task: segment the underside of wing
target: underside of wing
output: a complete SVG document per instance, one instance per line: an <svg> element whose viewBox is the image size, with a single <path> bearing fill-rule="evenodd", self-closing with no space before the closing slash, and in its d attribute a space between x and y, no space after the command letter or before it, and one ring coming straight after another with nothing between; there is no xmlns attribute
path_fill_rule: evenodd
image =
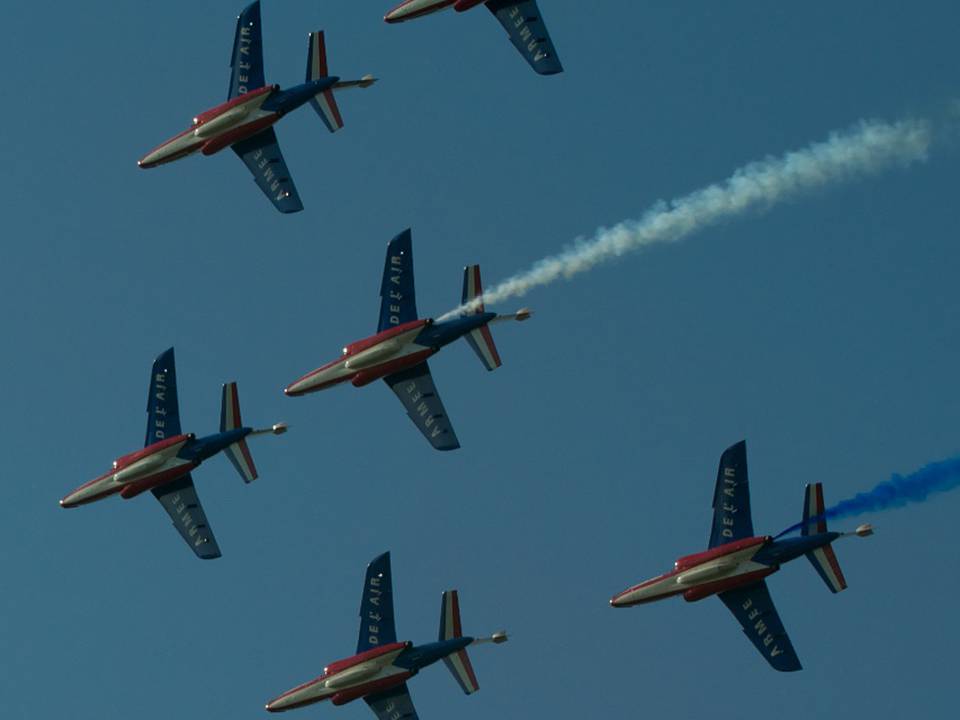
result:
<svg viewBox="0 0 960 720"><path fill-rule="evenodd" d="M778 615L765 582L761 581L750 586L721 593L718 596L736 617L746 635L774 669L783 672L797 671L802 669L800 662Z"/></svg>
<svg viewBox="0 0 960 720"><path fill-rule="evenodd" d="M418 717L412 702L407 685L403 683L395 688L364 698L367 703L380 720L417 720Z"/></svg>
<svg viewBox="0 0 960 720"><path fill-rule="evenodd" d="M388 245L380 291L381 303L378 332L418 319L416 305L411 232L408 228L392 239Z"/></svg>
<svg viewBox="0 0 960 720"><path fill-rule="evenodd" d="M170 348L157 357L153 364L149 385L147 408L148 419L145 440L145 447L169 437L181 434L177 390L174 350Z"/></svg>
<svg viewBox="0 0 960 720"><path fill-rule="evenodd" d="M360 624L357 648L358 654L371 649L396 642L392 590L392 578L390 556L388 551L375 558L367 567L360 609Z"/></svg>
<svg viewBox="0 0 960 720"><path fill-rule="evenodd" d="M424 362L411 368L383 378L403 404L410 418L435 449L443 451L458 449L460 445L433 382L428 364Z"/></svg>
<svg viewBox="0 0 960 720"><path fill-rule="evenodd" d="M259 0L245 7L238 17L231 59L231 77L228 95L228 100L251 91L263 87L265 83L264 76L260 5Z"/></svg>
<svg viewBox="0 0 960 720"><path fill-rule="evenodd" d="M189 474L175 482L152 490L153 493L170 516L176 529L197 556L203 559L214 559L220 557L221 553L210 527L191 478Z"/></svg>
<svg viewBox="0 0 960 720"><path fill-rule="evenodd" d="M713 505L714 514L709 544L711 548L741 539L753 537L753 530L750 503L745 440L726 449L721 457L717 475Z"/></svg>
<svg viewBox="0 0 960 720"><path fill-rule="evenodd" d="M506 30L512 42L521 54L538 74L547 75L561 73L563 69L535 0L487 0L486 5Z"/></svg>
<svg viewBox="0 0 960 720"><path fill-rule="evenodd" d="M253 175L257 185L278 210L283 213L293 213L302 210L303 206L281 152L275 132L271 127L232 146L234 151L246 165Z"/></svg>

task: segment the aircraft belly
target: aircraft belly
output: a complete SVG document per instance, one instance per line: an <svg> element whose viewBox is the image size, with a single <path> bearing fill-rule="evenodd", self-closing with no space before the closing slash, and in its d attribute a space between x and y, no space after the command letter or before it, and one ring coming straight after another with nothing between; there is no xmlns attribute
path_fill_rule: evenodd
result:
<svg viewBox="0 0 960 720"><path fill-rule="evenodd" d="M375 685L394 676L403 674L407 675L411 671L391 665L403 648L379 658L365 661L338 671L330 675L324 675L285 693L269 703L267 709L273 711L282 711L322 701L340 693L353 693L367 686Z"/></svg>
<svg viewBox="0 0 960 720"><path fill-rule="evenodd" d="M179 159L199 150L205 142L195 137L192 131L188 131L168 141L144 157L140 162L141 166L152 166L169 162Z"/></svg>

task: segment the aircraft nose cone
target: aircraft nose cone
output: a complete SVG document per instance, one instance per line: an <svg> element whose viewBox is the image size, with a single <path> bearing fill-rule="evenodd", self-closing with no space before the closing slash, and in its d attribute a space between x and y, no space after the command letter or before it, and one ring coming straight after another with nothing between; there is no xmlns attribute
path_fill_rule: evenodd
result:
<svg viewBox="0 0 960 720"><path fill-rule="evenodd" d="M297 396L303 394L302 390L300 388L303 384L299 381L292 383L285 388L284 389L284 394L288 396Z"/></svg>

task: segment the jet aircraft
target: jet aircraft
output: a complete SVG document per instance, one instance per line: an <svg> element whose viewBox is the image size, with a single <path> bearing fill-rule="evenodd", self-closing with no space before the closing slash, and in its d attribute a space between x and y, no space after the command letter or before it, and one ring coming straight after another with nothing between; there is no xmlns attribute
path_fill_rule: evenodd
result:
<svg viewBox="0 0 960 720"><path fill-rule="evenodd" d="M411 231L407 229L392 239L388 245L381 287L381 308L377 334L345 346L340 357L308 373L287 386L284 392L289 396L298 396L325 389L349 380L357 388L383 378L404 405L409 416L435 449L444 451L459 448L459 443L433 382L426 358L463 336L489 371L502 365L488 325L505 320L527 320L533 312L526 308L507 315L486 312L482 303L476 304L471 311L449 320L418 319L415 298ZM479 265L464 268L462 299L464 304L482 295Z"/></svg>
<svg viewBox="0 0 960 720"><path fill-rule="evenodd" d="M357 81L343 81L328 73L323 31L310 33L309 38L305 83L283 90L277 85L266 85L264 81L260 5L258 0L245 8L238 18L231 60L232 70L227 101L194 117L190 127L153 150L137 162L141 168L150 168L200 152L204 155L212 155L230 146L251 171L258 186L281 213L292 213L302 210L303 206L280 150L276 134L272 127L280 118L304 104L310 103L332 133L344 126L333 91L353 87L367 87L376 81L370 74Z"/></svg>
<svg viewBox="0 0 960 720"><path fill-rule="evenodd" d="M387 23L399 23L434 13L452 6L458 12L469 10L483 3L504 27L512 42L524 58L538 74L549 75L561 73L563 69L535 0L406 0L387 13L384 18Z"/></svg>
<svg viewBox="0 0 960 720"><path fill-rule="evenodd" d="M745 442L741 441L727 449L721 457L713 500L714 515L708 551L678 558L673 570L621 592L609 600L612 607L625 607L654 601L680 594L688 601L696 601L715 594L734 614L747 636L774 669L787 672L803 669L778 615L764 579L779 570L782 564L805 555L831 591L836 593L848 587L831 545L835 539L854 535L864 537L872 534L873 528L866 524L849 533L828 532L824 516L824 502L821 483L806 485L801 536L777 540L769 536L754 536L751 518Z"/></svg>
<svg viewBox="0 0 960 720"><path fill-rule="evenodd" d="M199 558L208 559L220 557L220 551L197 495L190 472L206 460L223 450L246 484L257 478L257 472L246 441L247 437L266 433L281 434L287 430L286 424L278 423L269 428L258 430L242 425L236 383L226 383L222 389L220 432L199 438L192 434L182 434L180 423L174 352L170 347L154 361L150 380L147 409L148 419L144 449L122 456L115 461L111 470L81 486L60 500L61 507L72 508L118 494L124 499L130 499L149 489L169 514L176 529Z"/></svg>
<svg viewBox="0 0 960 720"><path fill-rule="evenodd" d="M380 720L417 719L406 681L431 664L442 659L466 695L480 689L467 652L469 646L487 642L500 643L507 641L506 632L500 631L487 638L476 639L462 634L457 590L446 591L442 595L438 641L416 646L411 641L397 642L395 628L390 559L389 553L384 553L373 560L367 568L360 609L361 620L356 655L334 662L324 668L323 674L286 692L267 703L266 710L278 713L329 699L337 707L362 697Z"/></svg>

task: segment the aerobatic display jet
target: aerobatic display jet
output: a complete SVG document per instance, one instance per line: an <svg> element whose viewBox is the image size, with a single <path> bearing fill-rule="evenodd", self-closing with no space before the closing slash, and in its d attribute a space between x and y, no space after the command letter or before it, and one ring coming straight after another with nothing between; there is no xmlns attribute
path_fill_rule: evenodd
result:
<svg viewBox="0 0 960 720"><path fill-rule="evenodd" d="M177 391L174 351L171 347L154 361L150 380L147 409L148 419L144 449L123 456L115 460L110 471L84 484L60 500L61 507L70 508L100 500L115 494L128 499L150 490L170 516L176 529L199 558L208 559L220 557L220 551L197 495L190 472L205 460L223 451L246 484L258 478L246 437L267 433L280 434L286 431L286 424L278 423L269 428L257 430L242 425L236 383L226 383L222 389L220 432L200 438L181 432Z"/></svg>
<svg viewBox="0 0 960 720"><path fill-rule="evenodd" d="M368 75L357 81L343 81L328 73L323 32L310 32L307 57L306 82L282 91L278 85L266 85L264 79L260 9L259 0L245 8L238 18L231 60L232 69L227 102L197 115L190 127L147 154L137 164L142 168L150 168L200 152L204 155L212 155L230 146L251 171L258 186L280 212L291 213L302 210L303 206L280 150L276 134L272 127L281 117L307 103L311 105L332 133L344 126L333 91L352 87L369 87L376 79Z"/></svg>
<svg viewBox="0 0 960 720"><path fill-rule="evenodd" d="M438 641L421 645L397 641L395 625L389 552L372 560L367 569L360 609L360 626L356 655L326 665L322 675L290 690L268 702L266 709L272 712L281 712L327 700L339 706L362 697L380 720L417 719L406 681L426 667L442 659L466 695L480 689L467 652L469 646L487 642L500 644L508 639L502 630L489 637L477 639L462 634L457 590L445 591L442 596Z"/></svg>
<svg viewBox="0 0 960 720"><path fill-rule="evenodd" d="M533 312L526 308L505 316L485 311L483 304L475 301L482 293L479 265L464 268L462 303L474 302L469 311L449 320L419 319L416 310L411 233L409 229L396 236L388 245L381 287L381 307L377 334L343 347L342 356L303 376L285 388L286 395L297 396L325 389L347 381L360 388L382 377L402 402L409 416L435 449L452 450L460 446L432 380L427 358L461 337L465 338L487 369L492 371L502 364L489 328L491 323L507 320L527 320Z"/></svg>
<svg viewBox="0 0 960 720"><path fill-rule="evenodd" d="M864 537L872 534L872 527L866 524L849 533L828 532L825 520L822 487L820 483L806 485L801 537L782 539L754 535L751 518L745 441L727 448L721 457L713 502L714 515L708 551L679 558L671 571L623 591L609 600L612 607L625 607L654 601L680 594L688 601L696 601L715 594L731 610L750 640L774 669L787 672L803 668L779 618L764 579L779 570L783 563L805 555L832 593L836 593L848 587L831 545L835 539L854 535Z"/></svg>
<svg viewBox="0 0 960 720"><path fill-rule="evenodd" d="M417 18L451 7L461 13L483 3L503 26L516 48L535 71L543 76L561 73L563 69L535 0L406 0L387 13L384 18L387 23L398 23Z"/></svg>

